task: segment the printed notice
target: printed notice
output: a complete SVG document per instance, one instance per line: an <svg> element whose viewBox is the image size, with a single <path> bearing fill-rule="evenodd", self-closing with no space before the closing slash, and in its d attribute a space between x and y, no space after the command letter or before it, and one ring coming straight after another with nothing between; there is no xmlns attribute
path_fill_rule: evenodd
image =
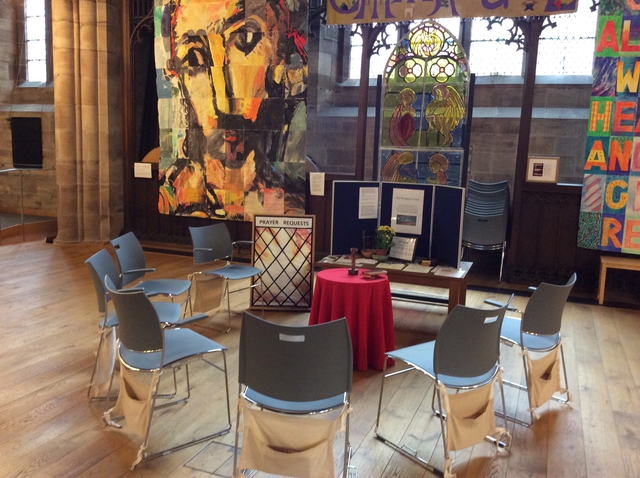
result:
<svg viewBox="0 0 640 478"><path fill-rule="evenodd" d="M378 187L361 187L359 190L359 208L358 219L376 219L378 216Z"/></svg>
<svg viewBox="0 0 640 478"><path fill-rule="evenodd" d="M310 195L315 196L324 196L325 192L324 190L325 180L325 173L321 172L310 172L309 177Z"/></svg>
<svg viewBox="0 0 640 478"><path fill-rule="evenodd" d="M134 178L152 178L152 166L150 163L146 163L136 162L134 165Z"/></svg>
<svg viewBox="0 0 640 478"><path fill-rule="evenodd" d="M424 197L424 190L412 189L401 189L397 188L393 190L392 205L391 227L398 233L403 233L417 235L422 235L422 224Z"/></svg>

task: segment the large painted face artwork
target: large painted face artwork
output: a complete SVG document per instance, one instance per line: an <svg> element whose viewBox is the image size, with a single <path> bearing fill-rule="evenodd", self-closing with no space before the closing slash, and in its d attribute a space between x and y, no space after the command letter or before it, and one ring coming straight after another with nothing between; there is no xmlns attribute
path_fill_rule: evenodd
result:
<svg viewBox="0 0 640 478"><path fill-rule="evenodd" d="M384 181L434 184L460 186L464 155L463 142L467 112L466 105L470 78L467 58L457 40L445 29L436 23L424 22L406 34L391 54L385 69L380 144L380 178Z"/></svg>
<svg viewBox="0 0 640 478"><path fill-rule="evenodd" d="M158 86L161 147L159 212L165 214L236 220L251 220L254 214L304 214L307 56L306 51L307 6L305 1L181 0L156 0L155 16L156 34L155 50Z"/></svg>

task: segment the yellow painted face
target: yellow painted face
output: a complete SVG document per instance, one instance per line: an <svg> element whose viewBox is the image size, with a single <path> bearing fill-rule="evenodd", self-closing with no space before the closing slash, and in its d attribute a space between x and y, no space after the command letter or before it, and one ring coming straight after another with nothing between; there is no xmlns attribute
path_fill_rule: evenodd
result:
<svg viewBox="0 0 640 478"><path fill-rule="evenodd" d="M175 10L173 21L174 28L175 58L185 67L182 79L198 121L206 136L209 130L226 127L217 123L221 115L232 115L255 122L261 102L268 97L266 81L278 81L274 78L266 79L267 71L278 71L279 62L274 56L274 49L277 42L277 29L269 25L267 19L272 17L265 11L264 17L244 12L244 1L234 0L205 1L199 0L182 0Z"/></svg>

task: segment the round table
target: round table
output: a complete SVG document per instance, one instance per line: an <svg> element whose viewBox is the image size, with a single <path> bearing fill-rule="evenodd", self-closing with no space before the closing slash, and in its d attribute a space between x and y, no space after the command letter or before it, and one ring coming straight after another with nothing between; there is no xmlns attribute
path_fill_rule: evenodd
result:
<svg viewBox="0 0 640 478"><path fill-rule="evenodd" d="M350 276L346 268L324 270L317 273L309 321L309 325L319 324L346 317L352 339L354 366L357 370L366 370L370 368L382 370L384 362L384 353L395 349L393 314L391 295L388 279L385 274L372 279L364 279L360 273L356 276Z"/></svg>

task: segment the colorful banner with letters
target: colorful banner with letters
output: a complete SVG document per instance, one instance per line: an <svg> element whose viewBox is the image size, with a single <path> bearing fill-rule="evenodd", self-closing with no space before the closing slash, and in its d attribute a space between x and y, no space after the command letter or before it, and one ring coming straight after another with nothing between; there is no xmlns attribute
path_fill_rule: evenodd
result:
<svg viewBox="0 0 640 478"><path fill-rule="evenodd" d="M578 245L585 248L627 253L640 254L640 145L640 111L638 107L640 76L640 15L629 7L629 2L617 0L607 4L599 13L593 74L593 82L584 169L584 177L579 224Z"/></svg>
<svg viewBox="0 0 640 478"><path fill-rule="evenodd" d="M421 0L327 0L327 23L332 24L383 23L454 17L466 18L481 17L508 17L545 16L563 13L571 13L577 10L578 0L522 0L518 1L500 0Z"/></svg>

